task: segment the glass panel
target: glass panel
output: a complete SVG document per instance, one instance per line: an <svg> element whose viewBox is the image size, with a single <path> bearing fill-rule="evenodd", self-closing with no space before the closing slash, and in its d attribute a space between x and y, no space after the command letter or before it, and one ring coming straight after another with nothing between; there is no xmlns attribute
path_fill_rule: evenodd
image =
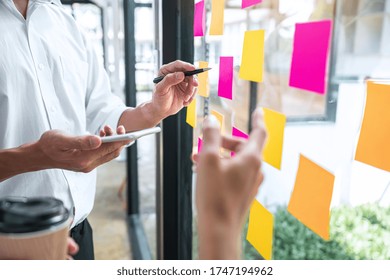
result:
<svg viewBox="0 0 390 280"><path fill-rule="evenodd" d="M143 224L153 259L156 259L156 143L156 139L154 135L141 138L138 141L138 168L140 201L140 217ZM136 75L137 97L137 105L152 99L154 71L156 64L153 51L154 47L154 12L152 8L141 7L135 9L135 28L136 50ZM150 1L145 2L150 4Z"/></svg>
<svg viewBox="0 0 390 280"><path fill-rule="evenodd" d="M290 87L289 80L295 29L295 24L333 18L335 4L335 0L283 0L265 1L248 9L241 9L241 1L227 0L225 9L224 30L223 36L215 36L195 37L195 61L208 61L213 70L209 72L210 92L210 98L197 97L198 102L198 124L203 121L203 116L215 110L225 116L224 127L224 134L231 134L233 124L241 130L248 132L250 96L250 82L240 79L239 72L241 61L243 42L245 31L265 29L265 42L264 81L257 84L257 105L269 108L285 114L289 119L298 118L302 120L312 120L320 117L325 119L327 115L328 94L321 95L311 92ZM219 56L234 56L234 62L233 101L218 97ZM194 226L193 257L197 258L198 245L196 227L196 213L194 210ZM194 131L194 151L197 152L197 140L201 133L201 125L198 125ZM211 1L206 1L207 21L206 27L210 22Z"/></svg>
<svg viewBox="0 0 390 280"><path fill-rule="evenodd" d="M358 79L373 78L385 78L390 76L390 69L388 66L390 63L390 48L388 47L390 43L390 1L386 0L380 0L374 1L370 0L348 1L342 0L339 4L339 11L337 14L337 20L340 24L340 28L336 38L337 46L336 78L340 80L348 78Z"/></svg>

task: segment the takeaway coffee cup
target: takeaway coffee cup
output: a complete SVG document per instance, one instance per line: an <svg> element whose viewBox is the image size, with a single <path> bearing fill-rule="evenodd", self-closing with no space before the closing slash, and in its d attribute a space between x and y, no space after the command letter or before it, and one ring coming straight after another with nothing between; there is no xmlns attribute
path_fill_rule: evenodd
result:
<svg viewBox="0 0 390 280"><path fill-rule="evenodd" d="M48 197L43 197L39 198L6 198L0 199L0 259L36 259L40 260L59 259L66 259L67 251L67 239L71 218L68 211L60 200Z"/></svg>

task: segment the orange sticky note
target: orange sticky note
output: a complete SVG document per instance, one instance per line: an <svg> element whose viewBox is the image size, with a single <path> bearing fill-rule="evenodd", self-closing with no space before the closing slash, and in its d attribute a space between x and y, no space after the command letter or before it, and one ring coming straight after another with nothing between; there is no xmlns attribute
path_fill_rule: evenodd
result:
<svg viewBox="0 0 390 280"><path fill-rule="evenodd" d="M242 79L257 82L262 82L263 80L264 51L264 30L255 30L251 31L246 31L244 38L244 44L242 54L242 61L240 69L239 76Z"/></svg>
<svg viewBox="0 0 390 280"><path fill-rule="evenodd" d="M207 70L206 72L205 72L198 74L198 84L199 82L198 89L198 94L201 96L205 97L209 97L209 75ZM199 61L199 68L208 68L209 63L204 61Z"/></svg>
<svg viewBox="0 0 390 280"><path fill-rule="evenodd" d="M286 121L286 116L278 112L265 108L263 108L264 116L264 120L267 132L267 141L264 148L263 153L263 160L274 167L280 170L281 169L281 165L283 148L284 132Z"/></svg>
<svg viewBox="0 0 390 280"><path fill-rule="evenodd" d="M213 115L217 118L220 124L221 132L223 131L224 125L224 116L220 113L214 110L212 110L211 113Z"/></svg>
<svg viewBox="0 0 390 280"><path fill-rule="evenodd" d="M212 1L211 22L209 35L223 35L224 25L224 18L225 0L212 0Z"/></svg>
<svg viewBox="0 0 390 280"><path fill-rule="evenodd" d="M196 113L196 96L189 105L188 104L186 115L186 122L194 128L196 127L197 120Z"/></svg>
<svg viewBox="0 0 390 280"><path fill-rule="evenodd" d="M334 180L335 179L334 175L329 172L302 155L300 155L300 160L294 188L288 206L288 211L301 222L306 226L325 240L329 240L330 207L333 192Z"/></svg>
<svg viewBox="0 0 390 280"><path fill-rule="evenodd" d="M264 259L269 260L272 258L273 229L273 225L274 223L273 219L273 215L265 208L255 199L251 206L250 210L247 237L248 242L255 248Z"/></svg>
<svg viewBox="0 0 390 280"><path fill-rule="evenodd" d="M355 156L355 160L362 162L387 171L390 171L390 113L389 107L390 101L390 84L381 84L373 82L367 82L367 94L365 110L359 139Z"/></svg>

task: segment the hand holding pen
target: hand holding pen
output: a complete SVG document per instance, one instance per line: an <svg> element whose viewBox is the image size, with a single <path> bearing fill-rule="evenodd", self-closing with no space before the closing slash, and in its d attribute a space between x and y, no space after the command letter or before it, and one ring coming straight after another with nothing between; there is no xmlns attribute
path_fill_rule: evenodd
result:
<svg viewBox="0 0 390 280"><path fill-rule="evenodd" d="M212 69L213 68L199 68L201 69L197 69L190 71L185 71L183 72L185 76L191 76L205 72ZM156 84L163 80L165 76L160 76L155 78L154 77L153 83L157 83Z"/></svg>

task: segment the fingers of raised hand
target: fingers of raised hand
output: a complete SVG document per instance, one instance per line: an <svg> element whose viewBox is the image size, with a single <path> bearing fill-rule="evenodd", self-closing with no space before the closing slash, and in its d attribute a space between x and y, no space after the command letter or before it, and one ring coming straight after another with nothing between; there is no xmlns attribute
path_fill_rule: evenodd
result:
<svg viewBox="0 0 390 280"><path fill-rule="evenodd" d="M244 147L247 142L247 140L246 139L228 136L222 136L222 147L236 153L240 151Z"/></svg>

